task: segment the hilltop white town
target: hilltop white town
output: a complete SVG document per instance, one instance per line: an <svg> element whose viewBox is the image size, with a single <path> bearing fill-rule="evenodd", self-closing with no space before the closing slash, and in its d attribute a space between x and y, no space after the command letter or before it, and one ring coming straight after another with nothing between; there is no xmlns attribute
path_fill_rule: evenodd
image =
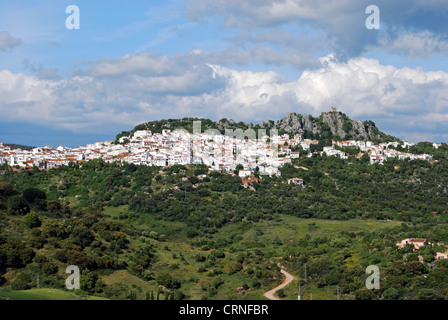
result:
<svg viewBox="0 0 448 320"><path fill-rule="evenodd" d="M211 134L207 132L190 134L186 131L163 129L162 133L153 133L147 130L140 130L127 137L121 137L118 144L113 141L96 142L75 148L60 146L56 148L49 146L34 148L30 150L13 149L0 143L0 165L4 164L26 168L38 167L42 171L72 163L81 164L86 161L97 159L102 159L106 162L125 162L137 165L158 166L162 167L172 165L205 164L212 170L232 173L239 165L239 177L251 176L257 167L260 175L280 175L279 168L296 158L303 157L310 157L315 153L347 159L347 154L343 151L343 147L352 147L359 148L358 159L367 153L371 164L377 163L381 164L389 158L432 161L432 157L426 153L418 155L395 150L399 145L403 148L408 148L414 144L407 142L394 142L375 144L369 141L332 141L332 146L323 147L323 151L315 152L310 151L312 145L318 145L319 140L303 139L301 134L296 134L291 138L289 134L266 136L262 136L257 139L247 139L243 137ZM433 147L438 148L441 144L434 143ZM301 146L302 155L296 151Z"/></svg>

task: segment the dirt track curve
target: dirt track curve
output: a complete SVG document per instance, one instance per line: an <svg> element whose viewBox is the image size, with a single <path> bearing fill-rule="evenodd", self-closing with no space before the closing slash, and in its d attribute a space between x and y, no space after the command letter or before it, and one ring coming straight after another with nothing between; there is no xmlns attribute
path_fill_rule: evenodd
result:
<svg viewBox="0 0 448 320"><path fill-rule="evenodd" d="M281 299L276 296L275 295L276 291L277 291L285 287L295 279L295 277L290 274L283 269L281 269L281 273L285 275L286 279L284 280L282 284L269 291L265 292L264 295L265 297L271 300L279 300Z"/></svg>

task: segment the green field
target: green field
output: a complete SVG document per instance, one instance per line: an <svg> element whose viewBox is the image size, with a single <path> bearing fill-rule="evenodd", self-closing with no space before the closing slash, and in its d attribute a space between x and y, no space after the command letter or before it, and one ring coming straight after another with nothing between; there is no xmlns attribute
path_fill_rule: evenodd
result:
<svg viewBox="0 0 448 320"><path fill-rule="evenodd" d="M73 293L55 289L49 289L43 288L41 289L35 289L15 291L4 289L0 290L0 297L9 300L103 300L103 298L89 296L83 297L77 295Z"/></svg>
<svg viewBox="0 0 448 320"><path fill-rule="evenodd" d="M208 272L200 273L196 271L204 264L195 260L196 254L204 249L216 249L216 244L222 243L225 238L234 237L239 239L233 243L219 246L219 249L224 251L227 257L220 259L211 269L217 268L225 273L221 276L225 281L213 299L242 299L265 300L263 293L281 283L284 278L278 278L274 280L267 286L246 291L244 295L238 294L236 289L247 282L248 275L239 273L228 275L229 270L234 263L239 252L261 249L272 265L283 262L282 258L284 247L297 247L297 243L300 238L308 234L312 237L337 235L343 232L366 232L397 227L401 223L394 221L384 221L369 219L356 219L345 221L314 219L305 219L283 215L278 220L263 221L256 224L242 223L231 224L222 228L201 247L196 243L187 244L191 242L185 235L183 223L157 220L150 216L140 217L136 220L130 218L122 221L147 231L152 230L167 235L167 242L152 241L156 248L158 260L154 264L152 269L156 278L159 273L167 272L174 278L182 280L182 291L186 293L186 299L193 300L203 299L205 294L203 288L218 276L209 276ZM146 292L156 292L159 286L155 280L145 281L123 270L115 272L102 278L107 285L125 285L128 290L135 290L139 299L143 299ZM305 292L313 293L313 299L336 299L336 289L332 287L322 289L315 286L304 287ZM103 213L116 220L123 213L129 212L127 206L121 206L117 208L106 207ZM287 296L283 299L297 299L297 280L293 282L283 290ZM292 275L300 276L297 271L288 270ZM280 245L272 241L277 238L281 243ZM185 258L182 261L178 258L181 254ZM215 246L206 245L211 241ZM310 231L310 224L315 227Z"/></svg>

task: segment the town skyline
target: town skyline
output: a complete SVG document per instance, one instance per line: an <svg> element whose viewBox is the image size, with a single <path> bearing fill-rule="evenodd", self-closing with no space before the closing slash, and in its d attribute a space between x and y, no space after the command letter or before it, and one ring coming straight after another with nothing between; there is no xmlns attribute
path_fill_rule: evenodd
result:
<svg viewBox="0 0 448 320"><path fill-rule="evenodd" d="M81 165L87 161L100 159L109 163L115 162L162 167L193 164L206 165L210 170L222 172L233 173L238 169L240 178L253 177L255 172L263 175L280 176L280 168L298 158L311 157L315 154L337 157L341 159L348 159L349 155L345 152L343 148L355 148L360 152L351 155L359 159L367 155L371 164L382 164L389 158L416 160L433 161L431 155L425 154L416 155L396 148L407 149L415 144L406 141L400 142L394 141L375 144L371 141L361 141L352 139L339 141L332 140L331 146L323 146L322 150L312 150L312 145L319 145L319 139L302 138L302 134L279 134L277 129L271 129L268 136L265 129L255 130L251 128L244 131L240 129L226 129L225 135L216 129L209 129L202 131L201 121L193 121L193 132L180 128L172 130L163 128L161 133L154 133L149 130L137 130L114 140L101 141L74 148L59 146L55 149L51 146L35 147L30 150L14 149L0 142L0 165L7 164L12 167L16 166L29 169L35 167L41 170L48 170L58 167L73 164ZM433 143L432 147L437 149L443 144Z"/></svg>

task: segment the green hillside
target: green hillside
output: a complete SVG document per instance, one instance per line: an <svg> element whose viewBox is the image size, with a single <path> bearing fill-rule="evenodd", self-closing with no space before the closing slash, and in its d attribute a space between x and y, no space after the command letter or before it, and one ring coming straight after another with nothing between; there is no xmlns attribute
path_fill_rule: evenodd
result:
<svg viewBox="0 0 448 320"><path fill-rule="evenodd" d="M428 246L419 249L425 263L416 261L417 255L404 256L411 248L397 249L396 243L408 237L424 238L433 243L448 243L447 186L448 161L444 160L434 163L419 161L396 161L392 159L383 165L371 165L364 159L313 156L294 160L292 164L282 167L282 177L264 177L250 188L244 188L239 177L209 171L203 166L174 166L166 168L112 164L94 160L80 166L67 166L45 172L34 170L15 171L2 165L0 175L0 285L7 290L0 295L12 299L33 296L38 274L42 288L64 290L67 265L78 265L81 271L81 296L95 296L112 299L265 299L262 294L282 282L279 263L295 276L303 280L305 263L309 280L301 285L303 290L323 299L335 299L337 285L344 299L433 299L446 298L448 294L448 266L445 261L436 261L432 270L426 264L434 262L435 252L444 248ZM376 264L381 270L381 290L365 290L366 268ZM283 290L284 299L296 299L297 280ZM287 179L300 176L305 182L306 188L287 184ZM63 299L67 291L57 291Z"/></svg>

